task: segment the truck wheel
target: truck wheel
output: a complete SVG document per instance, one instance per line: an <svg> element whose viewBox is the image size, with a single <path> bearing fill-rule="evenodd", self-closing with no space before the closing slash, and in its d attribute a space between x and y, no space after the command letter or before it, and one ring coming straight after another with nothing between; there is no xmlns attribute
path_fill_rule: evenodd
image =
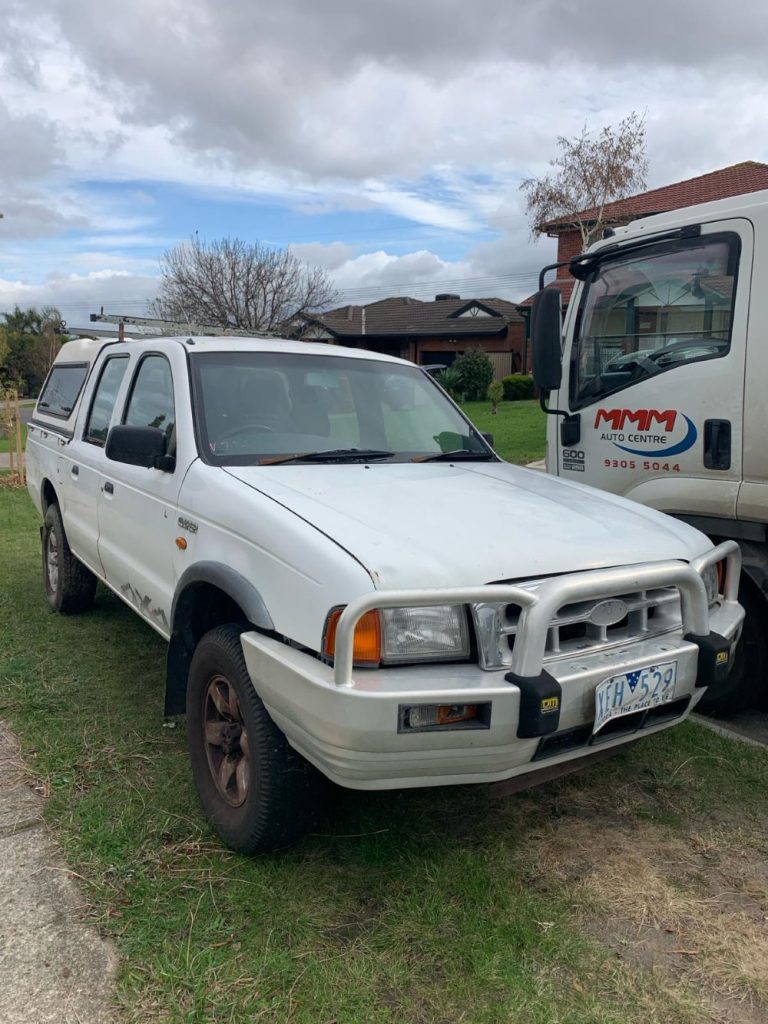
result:
<svg viewBox="0 0 768 1024"><path fill-rule="evenodd" d="M245 854L263 853L286 847L299 840L313 824L320 806L320 774L293 750L269 716L248 675L240 640L241 627L226 624L209 631L196 647L190 668L187 690L187 732L193 776L206 816L228 847Z"/></svg>
<svg viewBox="0 0 768 1024"><path fill-rule="evenodd" d="M739 601L745 609L745 618L741 637L736 649L732 669L726 681L719 686L709 687L695 710L707 714L730 713L764 705L768 696L768 638L765 628L766 601L755 594L750 580L742 578L739 594Z"/></svg>
<svg viewBox="0 0 768 1024"><path fill-rule="evenodd" d="M93 603L97 581L93 573L72 554L66 536L58 504L51 504L45 514L42 536L43 581L48 601L53 610L66 614L87 610Z"/></svg>

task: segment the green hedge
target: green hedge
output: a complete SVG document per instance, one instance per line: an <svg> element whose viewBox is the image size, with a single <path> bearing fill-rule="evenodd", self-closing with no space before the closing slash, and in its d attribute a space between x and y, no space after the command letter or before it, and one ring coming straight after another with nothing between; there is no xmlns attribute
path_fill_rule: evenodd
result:
<svg viewBox="0 0 768 1024"><path fill-rule="evenodd" d="M502 378L504 400L512 401L532 399L534 396L534 383L532 377L524 374L511 374Z"/></svg>

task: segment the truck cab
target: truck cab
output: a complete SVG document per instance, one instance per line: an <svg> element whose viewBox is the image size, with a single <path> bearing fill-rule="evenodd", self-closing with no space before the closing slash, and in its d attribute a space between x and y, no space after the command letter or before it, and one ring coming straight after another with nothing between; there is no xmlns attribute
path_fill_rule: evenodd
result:
<svg viewBox="0 0 768 1024"><path fill-rule="evenodd" d="M759 284L768 270L768 192L758 192L649 217L616 230L568 263L576 283L562 329L555 290L549 286L537 296L532 317L535 373L549 411L546 471L564 479L577 480L653 507L691 523L715 539L734 538L741 545L745 571L742 593L748 620L738 669L730 679L741 703L754 699L768 669L768 652L762 626L768 582L766 527L768 520L768 450L765 445L768 416L764 382L768 376L768 354L763 337L768 319L768 292ZM733 688L726 700L731 705L736 693Z"/></svg>

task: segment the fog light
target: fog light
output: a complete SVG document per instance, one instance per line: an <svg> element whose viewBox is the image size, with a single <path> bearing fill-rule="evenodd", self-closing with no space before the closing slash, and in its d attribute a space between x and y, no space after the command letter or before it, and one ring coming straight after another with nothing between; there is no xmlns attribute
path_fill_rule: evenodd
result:
<svg viewBox="0 0 768 1024"><path fill-rule="evenodd" d="M490 728L491 702L479 704L399 705L398 732L474 729L485 729Z"/></svg>

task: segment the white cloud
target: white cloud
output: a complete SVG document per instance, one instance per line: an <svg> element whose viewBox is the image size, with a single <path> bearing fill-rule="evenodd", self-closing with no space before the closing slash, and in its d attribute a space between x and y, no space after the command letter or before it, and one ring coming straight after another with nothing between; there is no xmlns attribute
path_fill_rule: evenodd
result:
<svg viewBox="0 0 768 1024"><path fill-rule="evenodd" d="M154 297L158 281L154 276L136 274L124 269L101 268L84 274L72 273L51 275L43 284L0 278L0 312L15 306L56 306L69 324L81 326L88 322L90 313L99 311L102 305L109 312L144 314L149 300Z"/></svg>

